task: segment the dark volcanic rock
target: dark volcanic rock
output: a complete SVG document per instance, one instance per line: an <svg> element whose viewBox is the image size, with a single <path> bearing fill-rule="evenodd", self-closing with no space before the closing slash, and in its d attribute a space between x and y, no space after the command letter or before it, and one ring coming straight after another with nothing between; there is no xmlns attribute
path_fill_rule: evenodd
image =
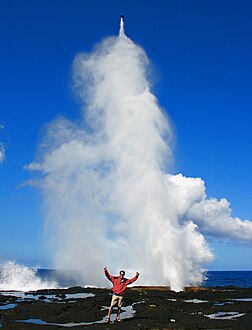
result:
<svg viewBox="0 0 252 330"><path fill-rule="evenodd" d="M252 289L246 289L230 287L218 288L188 288L184 291L176 293L164 287L135 287L127 290L123 304L123 311L127 310L126 306L132 306L134 313L128 314L122 313L123 323L119 324L113 323L106 325L101 322L107 313L107 308L111 302L110 290L78 287L68 289L52 290L40 290L32 293L34 299L20 301L17 297L0 295L0 307L15 303L17 307L8 309L0 310L0 328L5 329L63 329L66 323L75 323L74 329L165 329L175 329L179 330L188 329L194 330L199 329L252 329ZM92 293L94 297L81 298L77 297L69 299L67 294ZM27 319L37 319L32 323L19 322ZM207 316L216 314L219 318L213 319ZM239 314L237 318L235 313ZM45 324L36 324L38 322Z"/></svg>

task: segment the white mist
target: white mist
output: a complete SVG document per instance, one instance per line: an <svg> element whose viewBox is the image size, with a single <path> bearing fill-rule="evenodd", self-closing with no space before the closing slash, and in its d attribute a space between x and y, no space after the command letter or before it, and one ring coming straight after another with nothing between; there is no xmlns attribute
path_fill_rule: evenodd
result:
<svg viewBox="0 0 252 330"><path fill-rule="evenodd" d="M95 47L91 53L78 55L74 62L74 79L77 93L83 102L82 122L77 124L60 117L49 125L41 145L40 162L30 164L29 169L38 169L44 174L42 182L48 231L51 235L56 267L66 269L80 269L83 275L83 285L104 285L106 281L102 272L104 266L108 266L112 273L124 268L130 277L136 271L142 273L137 284L154 285L170 285L176 292L186 286L200 284L203 279L203 265L211 260L213 256L196 224L202 220L197 210L202 211L206 203L204 182L200 179L185 178L181 175L173 176L167 172L172 157L171 146L171 129L168 118L164 114L151 90L148 78L149 62L144 50L125 36L122 19L119 36L106 39ZM220 201L211 200L219 211Z"/></svg>

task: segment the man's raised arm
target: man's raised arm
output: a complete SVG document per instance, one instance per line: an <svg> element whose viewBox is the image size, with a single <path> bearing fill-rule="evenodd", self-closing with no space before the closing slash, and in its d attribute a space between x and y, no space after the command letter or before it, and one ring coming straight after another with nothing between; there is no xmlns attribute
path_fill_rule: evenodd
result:
<svg viewBox="0 0 252 330"><path fill-rule="evenodd" d="M106 266L105 268L104 266L104 272L107 278L113 283L113 281L114 277L111 275L109 273Z"/></svg>
<svg viewBox="0 0 252 330"><path fill-rule="evenodd" d="M137 280L139 276L139 272L136 272L136 275L132 278L128 280L128 284L131 284Z"/></svg>

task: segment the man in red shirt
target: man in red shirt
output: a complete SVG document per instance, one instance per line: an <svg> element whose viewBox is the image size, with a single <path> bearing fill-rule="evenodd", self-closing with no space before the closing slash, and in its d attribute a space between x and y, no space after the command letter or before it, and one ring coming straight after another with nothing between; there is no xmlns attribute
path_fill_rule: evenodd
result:
<svg viewBox="0 0 252 330"><path fill-rule="evenodd" d="M108 316L105 322L105 323L109 323L110 321L110 316L115 305L118 304L118 308L117 313L116 322L122 322L120 318L120 313L122 305L123 296L125 293L127 286L127 285L131 284L137 280L139 276L139 272L136 272L136 274L133 278L129 279L124 278L125 272L126 271L121 270L119 274L119 276L114 276L110 275L106 267L105 266L104 271L106 276L113 284L113 289L112 287L113 294L110 307L109 308Z"/></svg>

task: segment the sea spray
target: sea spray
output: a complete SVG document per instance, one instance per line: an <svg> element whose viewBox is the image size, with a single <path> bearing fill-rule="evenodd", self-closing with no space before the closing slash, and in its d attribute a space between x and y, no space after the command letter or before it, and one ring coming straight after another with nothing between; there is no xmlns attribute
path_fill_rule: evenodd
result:
<svg viewBox="0 0 252 330"><path fill-rule="evenodd" d="M164 114L152 92L148 79L149 61L143 49L131 41L124 33L123 21L121 21L119 37L108 38L96 46L91 54L79 54L74 61L74 77L77 93L83 102L83 121L78 124L59 118L50 124L41 144L40 162L30 164L28 169L37 169L43 173L42 188L44 196L47 225L52 235L56 267L82 270L83 284L101 285L105 283L101 273L103 266L108 265L113 273L122 268L128 269L130 275L137 270L141 273L139 284L160 285L170 285L173 290L180 290L187 285L200 283L203 278L202 264L212 259L212 254L196 224L182 217L177 207L180 197L174 195L174 185L166 171L172 156L170 141L171 131L168 118Z"/></svg>
<svg viewBox="0 0 252 330"><path fill-rule="evenodd" d="M169 124L159 107L156 99L150 90L146 75L148 60L143 50L126 37L121 23L120 37L107 39L95 49L93 53L78 56L74 64L75 79L78 92L85 103L85 123L89 125L92 134L88 134L81 126L77 127L72 123L59 119L50 125L45 140L50 142L40 167L46 175L43 184L48 222L56 226L55 237L56 260L61 267L83 268L83 273L86 283L97 284L101 282L99 271L106 262L115 270L123 266L132 269L139 269L142 274L142 284L167 284L178 290L190 282L201 281L201 263L208 260L211 255L206 246L203 238L197 231L196 226L190 223L180 224L178 217L171 204L164 169L171 154L170 146L165 141L170 134Z"/></svg>
<svg viewBox="0 0 252 330"><path fill-rule="evenodd" d="M74 61L74 79L77 93L83 102L83 113L82 122L77 124L60 117L50 124L41 144L40 162L30 164L28 169L37 169L43 173L42 187L47 225L48 230L51 234L56 267L67 269L78 269L82 271L83 284L104 285L105 281L101 273L103 266L107 265L112 272L117 272L122 268L129 270L129 277L137 270L141 273L139 284L154 285L170 285L173 290L180 290L187 285L198 285L203 279L202 265L212 259L212 254L196 224L181 215L176 204L180 204L180 195L174 196L174 185L167 171L172 158L171 143L171 129L168 118L164 114L151 90L151 86L148 80L149 61L143 49L131 41L124 33L123 21L121 20L120 32L118 37L107 38L88 54L79 54Z"/></svg>
<svg viewBox="0 0 252 330"><path fill-rule="evenodd" d="M50 281L42 280L37 274L37 268L31 268L21 264L11 261L7 261L0 265L0 290L5 291L31 291L35 290L44 289L57 288L57 285L56 281Z"/></svg>

